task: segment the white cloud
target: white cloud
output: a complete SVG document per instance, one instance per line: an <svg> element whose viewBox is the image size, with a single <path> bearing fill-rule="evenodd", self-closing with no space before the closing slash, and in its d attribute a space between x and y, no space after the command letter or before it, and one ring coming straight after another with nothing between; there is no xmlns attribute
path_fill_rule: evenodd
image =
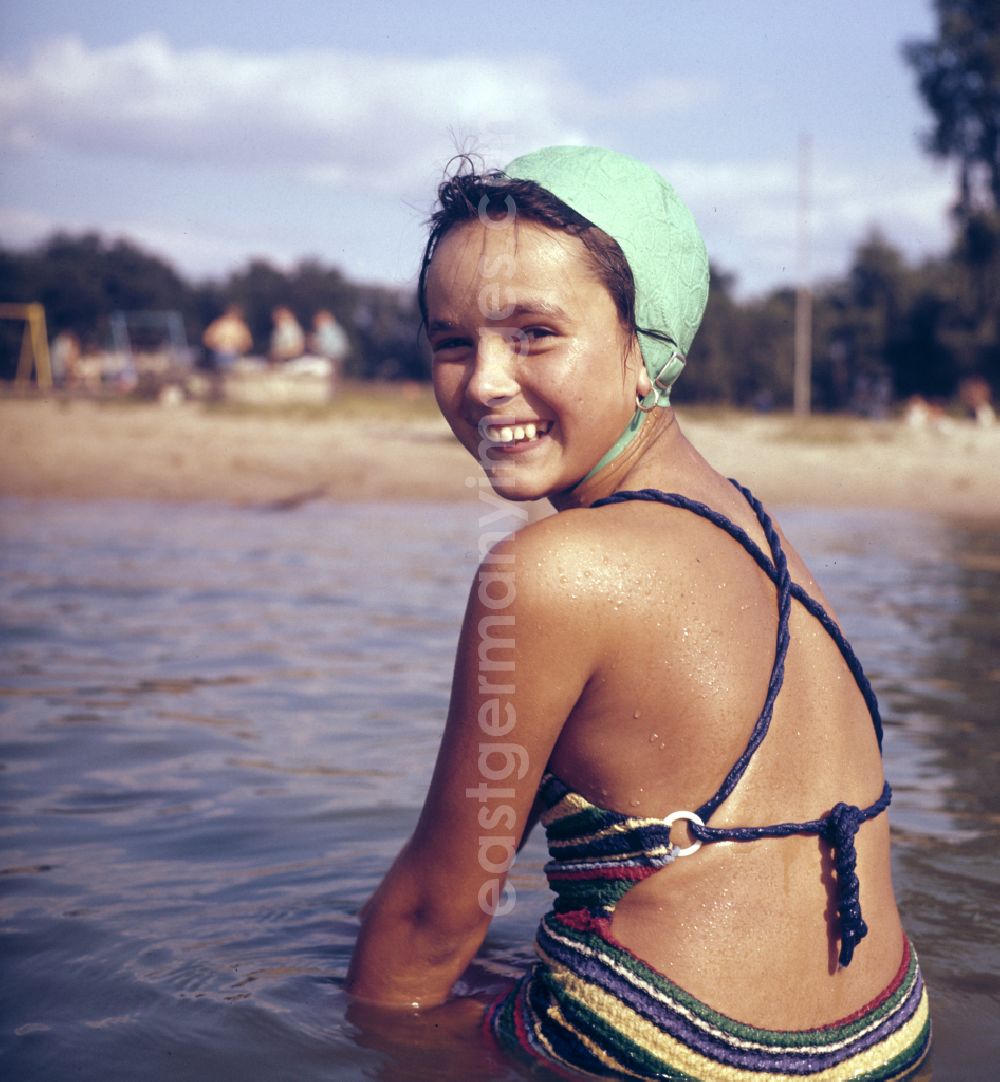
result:
<svg viewBox="0 0 1000 1082"><path fill-rule="evenodd" d="M947 237L947 208L953 195L953 180L943 171L928 172L909 163L881 162L875 167L857 163L815 161L811 170L807 200L811 276L817 278L844 272L854 249L876 224L891 241L912 257L943 248ZM707 163L685 159L658 165L689 205L705 235L710 254L727 270L739 266L741 283L754 290L760 281L793 278L797 267L799 178L795 159L751 162L736 161Z"/></svg>
<svg viewBox="0 0 1000 1082"><path fill-rule="evenodd" d="M48 215L40 212L18 208L0 207L0 241L3 245L17 248L34 244L46 235L62 228L74 231L74 227L68 227L62 222L57 222Z"/></svg>
<svg viewBox="0 0 1000 1082"><path fill-rule="evenodd" d="M366 276L392 278L410 273L408 246L420 243L416 223L426 211L442 164L458 149L483 150L491 166L546 143L616 142L625 137L620 117L676 132L705 105L719 105L726 87L715 79L636 75L600 93L553 56L518 54L516 66L504 58L468 54L434 57L380 55L339 48L252 53L224 47L178 48L160 34L146 34L112 47L93 47L72 36L47 41L24 60L0 60L0 145L10 186L0 227L4 243L30 243L54 228L92 228L134 236L198 272L215 271L256 249L286 260L301 252L325 251ZM856 245L875 223L910 256L943 249L947 238L946 209L953 187L951 175L915 156L891 155L859 162L854 144L836 149L815 140L809 217L814 278L843 272ZM715 262L738 271L741 290L754 291L793 276L796 260L797 171L794 150L782 159L704 161L690 140L674 139L672 145L691 145L690 158L657 162L695 212ZM85 180L52 190L53 170Z"/></svg>
<svg viewBox="0 0 1000 1082"><path fill-rule="evenodd" d="M559 63L543 56L520 56L515 69L507 62L474 55L433 58L379 56L339 49L306 49L270 54L250 54L222 48L177 49L159 34L145 34L115 47L91 48L72 36L46 42L20 67L8 61L0 69L0 145L20 152L49 145L93 155L123 155L165 164L194 164L282 171L328 184L371 185L383 192L425 188L428 161L443 161L469 137L504 155L550 143L584 141L589 118L615 111L634 97L654 101L648 87L623 86L620 100L597 99L564 74ZM655 109L685 109L714 91L702 80L658 80Z"/></svg>
<svg viewBox="0 0 1000 1082"><path fill-rule="evenodd" d="M155 225L148 222L112 218L103 220L99 231L107 239L124 238L141 246L152 253L185 266L199 267L201 273L221 273L256 253L223 237ZM78 217L53 217L47 214L18 208L0 207L0 244L17 249L38 244L55 233L82 234L95 229L93 221Z"/></svg>

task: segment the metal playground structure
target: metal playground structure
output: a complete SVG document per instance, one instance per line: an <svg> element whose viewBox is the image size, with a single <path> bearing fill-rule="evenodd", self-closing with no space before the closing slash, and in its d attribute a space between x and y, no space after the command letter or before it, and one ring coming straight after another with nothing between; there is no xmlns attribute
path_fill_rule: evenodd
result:
<svg viewBox="0 0 1000 1082"><path fill-rule="evenodd" d="M50 390L52 386L52 375L44 308L41 303L0 303L0 320L23 321L24 327L15 379L15 384L21 386L30 384L33 373L39 390Z"/></svg>

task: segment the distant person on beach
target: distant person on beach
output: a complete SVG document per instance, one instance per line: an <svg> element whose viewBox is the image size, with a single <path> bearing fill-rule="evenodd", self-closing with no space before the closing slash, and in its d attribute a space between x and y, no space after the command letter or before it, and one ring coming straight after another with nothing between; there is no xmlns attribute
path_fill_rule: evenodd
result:
<svg viewBox="0 0 1000 1082"><path fill-rule="evenodd" d="M331 394L336 390L348 352L349 344L346 333L330 310L323 309L314 314L311 340L311 349L318 356L327 360L330 365Z"/></svg>
<svg viewBox="0 0 1000 1082"><path fill-rule="evenodd" d="M960 383L958 391L959 401L966 416L970 418L982 427L987 428L992 427L996 421L996 415L992 400L992 393L989 383L982 377L976 376L966 378Z"/></svg>
<svg viewBox="0 0 1000 1082"><path fill-rule="evenodd" d="M305 350L305 337L301 326L291 309L285 306L278 306L272 312L272 321L273 327L270 342L269 358L273 364L283 364L301 357Z"/></svg>
<svg viewBox="0 0 1000 1082"><path fill-rule="evenodd" d="M78 369L81 356L81 346L79 338L76 333L70 330L63 330L56 335L50 347L50 355L53 381L59 386L74 387L79 381L79 374Z"/></svg>
<svg viewBox="0 0 1000 1082"><path fill-rule="evenodd" d="M427 798L412 835L366 906L346 987L360 1002L428 1013L428 1028L471 1012L500 1047L576 1077L724 1079L901 1079L925 1059L931 1038L927 998L914 949L903 931L893 893L881 722L874 693L811 572L766 510L747 489L717 473L684 435L670 400L706 306L709 272L704 243L690 214L666 180L636 161L596 147L552 147L517 159L502 173L477 173L468 162L440 186L417 295L432 351L435 397L455 436L483 466L495 494L516 501L546 498L558 512L489 545L473 582L459 642L448 716ZM546 829L553 907L540 924L531 967L482 1008L476 1003L477 971L468 969L494 916L516 904L506 873L536 820Z"/></svg>
<svg viewBox="0 0 1000 1082"><path fill-rule="evenodd" d="M203 343L211 352L213 370L219 374L225 374L244 355L252 348L252 336L245 322L242 309L237 305L230 305L221 316L208 325L203 335Z"/></svg>

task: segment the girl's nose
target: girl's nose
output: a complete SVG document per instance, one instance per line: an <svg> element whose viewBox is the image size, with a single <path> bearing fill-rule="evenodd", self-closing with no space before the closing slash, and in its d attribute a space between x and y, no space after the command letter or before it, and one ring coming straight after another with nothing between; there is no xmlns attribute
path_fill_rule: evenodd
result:
<svg viewBox="0 0 1000 1082"><path fill-rule="evenodd" d="M467 395L478 403L489 405L508 400L519 392L519 385L516 374L518 354L518 344L507 336L495 331L483 330L479 335L474 366L467 387Z"/></svg>

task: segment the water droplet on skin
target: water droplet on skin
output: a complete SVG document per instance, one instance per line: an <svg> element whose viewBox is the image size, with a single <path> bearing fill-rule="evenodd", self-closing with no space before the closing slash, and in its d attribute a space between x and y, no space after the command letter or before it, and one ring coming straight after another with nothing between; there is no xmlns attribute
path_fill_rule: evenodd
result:
<svg viewBox="0 0 1000 1082"><path fill-rule="evenodd" d="M629 806L636 808L640 807L641 801L637 799L634 799L629 802Z"/></svg>
<svg viewBox="0 0 1000 1082"><path fill-rule="evenodd" d="M634 710L632 717L637 720L640 716L640 712L639 710Z"/></svg>
<svg viewBox="0 0 1000 1082"><path fill-rule="evenodd" d="M649 740L650 743L654 743L658 741L659 737L655 732L650 735Z"/></svg>

